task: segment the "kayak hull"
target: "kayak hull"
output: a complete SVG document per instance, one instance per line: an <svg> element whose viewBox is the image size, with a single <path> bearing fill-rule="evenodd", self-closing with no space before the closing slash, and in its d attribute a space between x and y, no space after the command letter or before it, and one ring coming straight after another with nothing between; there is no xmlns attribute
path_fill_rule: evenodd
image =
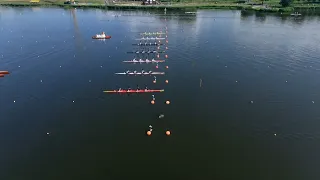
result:
<svg viewBox="0 0 320 180"><path fill-rule="evenodd" d="M7 71L0 71L0 74L4 75L5 74L9 74L9 72Z"/></svg>
<svg viewBox="0 0 320 180"><path fill-rule="evenodd" d="M150 74L148 73L116 73L114 74L121 75L163 75L166 73L162 72L155 72Z"/></svg>
<svg viewBox="0 0 320 180"><path fill-rule="evenodd" d="M110 36L100 37L94 36L93 35L92 39L110 39L112 37Z"/></svg>
<svg viewBox="0 0 320 180"><path fill-rule="evenodd" d="M162 90L123 90L119 91L119 90L103 91L105 93L153 93L160 92L164 92L164 89L160 89Z"/></svg>

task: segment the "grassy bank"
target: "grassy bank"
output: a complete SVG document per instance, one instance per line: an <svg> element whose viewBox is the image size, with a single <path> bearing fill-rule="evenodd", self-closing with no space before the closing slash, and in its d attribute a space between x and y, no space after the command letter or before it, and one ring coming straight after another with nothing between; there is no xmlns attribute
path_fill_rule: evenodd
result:
<svg viewBox="0 0 320 180"><path fill-rule="evenodd" d="M302 9L300 8L311 9L320 9L320 4L313 4L309 2L305 1L298 1L293 3L291 7L284 8L279 5L279 1L275 0L264 1L264 5L261 5L261 1L251 1L249 5L249 3L240 3L240 1L225 0L209 1L204 0L200 1L185 1L181 3L171 1L160 5L148 6L144 6L140 4L141 2L134 1L128 2L130 1L111 3L106 5L104 0L79 0L77 4L72 5L64 4L64 0L42 0L37 3L30 3L30 0L1 0L0 5L5 6L55 6L67 8L73 7L82 8L121 9L162 9L166 8L168 10L198 9L226 9L249 10L267 12L289 12L294 11L295 8Z"/></svg>

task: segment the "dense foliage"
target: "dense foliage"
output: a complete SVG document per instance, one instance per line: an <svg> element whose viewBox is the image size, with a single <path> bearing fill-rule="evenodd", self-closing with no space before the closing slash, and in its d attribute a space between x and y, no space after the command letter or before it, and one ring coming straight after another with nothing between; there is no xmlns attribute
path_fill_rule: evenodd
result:
<svg viewBox="0 0 320 180"><path fill-rule="evenodd" d="M280 4L284 7L285 7L289 6L292 2L294 0L280 0L280 3L278 4Z"/></svg>

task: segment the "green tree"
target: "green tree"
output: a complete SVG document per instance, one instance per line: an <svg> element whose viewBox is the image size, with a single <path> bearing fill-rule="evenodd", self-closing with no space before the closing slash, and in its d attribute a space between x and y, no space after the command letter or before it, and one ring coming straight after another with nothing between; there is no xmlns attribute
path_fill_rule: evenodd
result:
<svg viewBox="0 0 320 180"><path fill-rule="evenodd" d="M280 3L278 4L280 4L284 7L285 7L289 6L292 2L294 0L280 0Z"/></svg>

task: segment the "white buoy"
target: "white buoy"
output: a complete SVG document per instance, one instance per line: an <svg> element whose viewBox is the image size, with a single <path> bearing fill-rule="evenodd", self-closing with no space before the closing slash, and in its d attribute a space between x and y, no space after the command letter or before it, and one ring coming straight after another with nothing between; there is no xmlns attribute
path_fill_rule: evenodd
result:
<svg viewBox="0 0 320 180"><path fill-rule="evenodd" d="M101 65L100 67L102 68L104 66Z"/></svg>
<svg viewBox="0 0 320 180"><path fill-rule="evenodd" d="M74 103L76 101L73 100L72 102Z"/></svg>
<svg viewBox="0 0 320 180"><path fill-rule="evenodd" d="M91 80L88 81L91 82Z"/></svg>
<svg viewBox="0 0 320 180"><path fill-rule="evenodd" d="M289 81L284 81L287 83Z"/></svg>
<svg viewBox="0 0 320 180"><path fill-rule="evenodd" d="M253 101L249 101L251 102L252 105L253 103Z"/></svg>
<svg viewBox="0 0 320 180"><path fill-rule="evenodd" d="M237 83L239 81L234 81Z"/></svg>
<svg viewBox="0 0 320 180"><path fill-rule="evenodd" d="M38 59L40 57L38 54Z"/></svg>
<svg viewBox="0 0 320 180"><path fill-rule="evenodd" d="M42 80L39 81L42 83Z"/></svg>
<svg viewBox="0 0 320 180"><path fill-rule="evenodd" d="M227 68L227 66L224 67Z"/></svg>
<svg viewBox="0 0 320 180"><path fill-rule="evenodd" d="M17 101L14 100L13 102L15 103Z"/></svg>
<svg viewBox="0 0 320 180"><path fill-rule="evenodd" d="M313 100L312 103L315 103Z"/></svg>
<svg viewBox="0 0 320 180"><path fill-rule="evenodd" d="M17 66L20 68L22 66Z"/></svg>
<svg viewBox="0 0 320 180"><path fill-rule="evenodd" d="M274 136L277 136L277 134L274 134Z"/></svg>
<svg viewBox="0 0 320 180"><path fill-rule="evenodd" d="M60 68L62 67L61 65Z"/></svg>
<svg viewBox="0 0 320 180"><path fill-rule="evenodd" d="M47 132L46 134L49 135L51 133Z"/></svg>

